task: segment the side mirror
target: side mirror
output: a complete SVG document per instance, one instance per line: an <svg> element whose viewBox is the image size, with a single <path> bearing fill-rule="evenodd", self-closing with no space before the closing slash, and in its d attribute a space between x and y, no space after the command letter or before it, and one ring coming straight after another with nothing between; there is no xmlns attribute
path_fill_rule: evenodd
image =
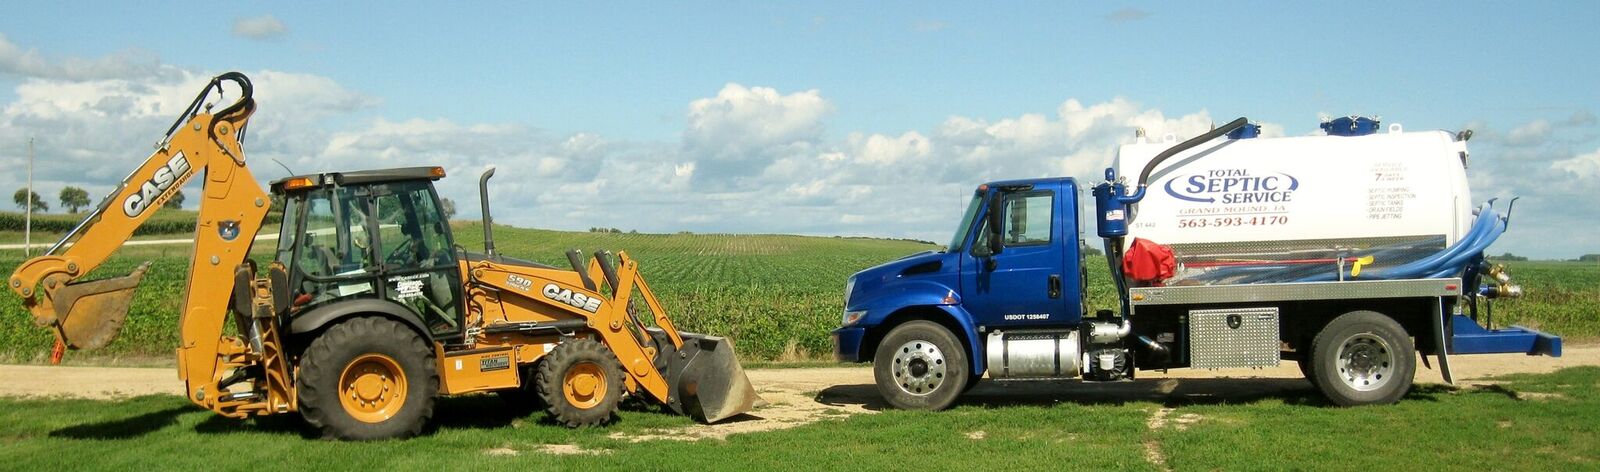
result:
<svg viewBox="0 0 1600 472"><path fill-rule="evenodd" d="M987 205L986 221L987 239L987 248L990 255L1000 254L1003 250L1002 231L1002 227L1003 221L1001 211L1001 200L999 191L989 194Z"/></svg>

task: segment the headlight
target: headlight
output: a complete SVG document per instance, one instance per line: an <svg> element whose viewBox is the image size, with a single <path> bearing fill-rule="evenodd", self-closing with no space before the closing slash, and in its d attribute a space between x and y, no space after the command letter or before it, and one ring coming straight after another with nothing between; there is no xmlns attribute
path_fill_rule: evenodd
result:
<svg viewBox="0 0 1600 472"><path fill-rule="evenodd" d="M857 310L855 311L845 311L843 315L842 326L849 326L854 324L864 317L868 311L864 310Z"/></svg>
<svg viewBox="0 0 1600 472"><path fill-rule="evenodd" d="M845 308L848 308L851 295L852 295L854 286L856 282L856 276L852 276L847 279L847 283L845 287L844 302Z"/></svg>

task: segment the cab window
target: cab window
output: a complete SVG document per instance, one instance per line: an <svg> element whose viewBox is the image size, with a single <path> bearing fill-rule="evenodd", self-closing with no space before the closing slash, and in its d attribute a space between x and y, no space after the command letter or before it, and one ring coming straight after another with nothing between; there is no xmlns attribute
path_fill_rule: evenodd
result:
<svg viewBox="0 0 1600 472"><path fill-rule="evenodd" d="M1009 192L1001 195L1000 206L1002 225L1001 237L1004 247L1013 247L1047 245L1052 241L1051 229L1054 215L1053 192L1044 190ZM984 218L972 246L973 253L980 255L987 254L990 234L986 218Z"/></svg>

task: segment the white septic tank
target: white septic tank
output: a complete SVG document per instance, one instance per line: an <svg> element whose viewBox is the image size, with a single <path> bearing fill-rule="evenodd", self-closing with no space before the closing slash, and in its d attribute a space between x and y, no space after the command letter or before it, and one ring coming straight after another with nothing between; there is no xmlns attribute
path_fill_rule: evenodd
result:
<svg viewBox="0 0 1600 472"><path fill-rule="evenodd" d="M1292 281L1300 274L1329 269L1371 255L1370 269L1396 265L1439 251L1463 237L1471 224L1473 206L1465 173L1466 143L1445 131L1403 132L1399 125L1390 125L1387 131L1358 136L1310 136L1235 139L1219 138L1170 157L1150 173L1146 195L1130 217L1128 241L1140 237L1172 248L1179 264L1178 274L1168 284L1206 284ZM1139 142L1122 146L1113 165L1119 174L1135 180L1149 160L1179 142L1174 136L1155 140L1139 138Z"/></svg>

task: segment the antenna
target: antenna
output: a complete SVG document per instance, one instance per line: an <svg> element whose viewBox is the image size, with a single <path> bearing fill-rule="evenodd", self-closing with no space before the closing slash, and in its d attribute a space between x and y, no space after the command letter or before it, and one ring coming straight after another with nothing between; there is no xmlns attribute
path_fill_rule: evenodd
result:
<svg viewBox="0 0 1600 472"><path fill-rule="evenodd" d="M24 257L31 257L31 215L32 215L34 192L32 188L34 156L34 138L30 136L28 144L28 150L29 154L27 184L26 189L27 195L24 196L24 205L26 209L25 222Z"/></svg>
<svg viewBox="0 0 1600 472"><path fill-rule="evenodd" d="M281 162L274 158L270 158L273 162L277 164L285 170L288 174L288 176L292 176L296 175L289 167Z"/></svg>

